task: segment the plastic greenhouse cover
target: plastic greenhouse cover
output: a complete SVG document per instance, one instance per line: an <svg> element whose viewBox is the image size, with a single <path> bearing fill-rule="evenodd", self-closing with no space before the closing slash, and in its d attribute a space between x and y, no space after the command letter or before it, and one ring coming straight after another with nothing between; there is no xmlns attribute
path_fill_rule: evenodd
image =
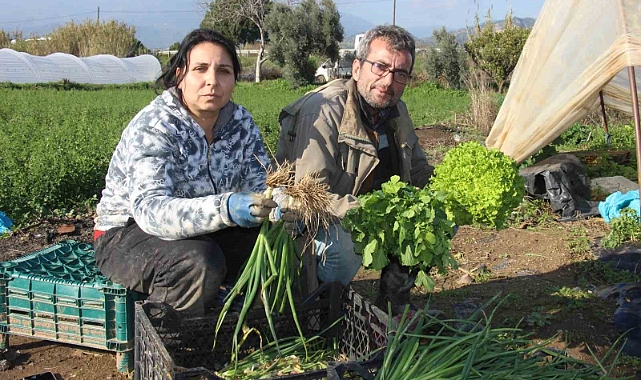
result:
<svg viewBox="0 0 641 380"><path fill-rule="evenodd" d="M603 90L604 102L607 106L632 114L632 102L628 74L628 66L641 66L641 0L547 0L543 7L526 43L512 77L511 83L502 106L486 141L486 146L497 148L520 163L551 142L577 121L599 106L599 91ZM635 69L637 85L641 91L641 70Z"/></svg>
<svg viewBox="0 0 641 380"><path fill-rule="evenodd" d="M151 55L145 55L129 58L119 58L112 55L99 55L88 57L78 57L63 53L54 53L48 56L42 57L6 49L0 49L0 82L27 83L33 83L56 82L65 79L78 83L103 84L119 84L154 81L161 74L161 66L157 58Z"/></svg>

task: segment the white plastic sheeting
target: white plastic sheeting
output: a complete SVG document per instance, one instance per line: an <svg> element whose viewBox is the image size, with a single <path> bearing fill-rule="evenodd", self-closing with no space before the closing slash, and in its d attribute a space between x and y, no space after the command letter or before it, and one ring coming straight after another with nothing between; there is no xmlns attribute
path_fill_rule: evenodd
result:
<svg viewBox="0 0 641 380"><path fill-rule="evenodd" d="M497 148L520 163L551 142L577 121L599 106L599 92L603 90L605 104L621 111L632 113L632 101L629 83L628 66L641 66L641 0L547 0L542 9L522 52L505 99L486 142L486 146ZM641 71L638 67L635 71L638 86L641 91Z"/></svg>
<svg viewBox="0 0 641 380"><path fill-rule="evenodd" d="M161 66L158 60L152 55L143 55L131 58L119 58L112 55L99 55L81 58L69 54L55 53L44 57L36 56L6 48L0 50L0 82L27 83L33 83L56 82L64 79L77 83L104 84L122 84L140 82L152 82L161 74Z"/></svg>

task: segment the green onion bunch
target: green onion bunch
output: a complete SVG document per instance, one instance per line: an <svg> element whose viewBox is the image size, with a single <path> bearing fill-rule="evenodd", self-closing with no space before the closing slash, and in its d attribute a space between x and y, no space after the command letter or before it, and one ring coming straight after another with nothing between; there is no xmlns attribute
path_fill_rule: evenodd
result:
<svg viewBox="0 0 641 380"><path fill-rule="evenodd" d="M547 348L552 339L537 344L520 336L521 330L514 328L490 328L491 316L475 323L474 316L466 320L440 320L423 312L419 312L409 319L407 309L397 326L388 330L388 346L385 351L382 365L376 376L376 380L479 379L568 379L608 379L621 351L617 352L612 364L607 368L601 363L611 358L616 342L600 362L595 356L596 366L570 357L555 350ZM393 326L391 318L387 326Z"/></svg>
<svg viewBox="0 0 641 380"><path fill-rule="evenodd" d="M251 329L245 326L245 320L249 311L260 297L275 347L280 348L273 320L273 313L282 314L289 307L304 348L305 338L296 311L294 293L294 287L299 276L303 261L297 250L297 245L293 238L287 231L282 220L272 223L267 218L263 223L251 254L236 282L226 298L218 319L215 332L217 337L224 320L236 297L241 295L245 296L232 339L232 362L237 360L239 345L238 337L240 333ZM291 178L291 164L280 165L272 172L268 173L266 197L271 198L273 188L280 187L289 198L289 202L307 226L313 226L307 230L316 231L316 226L321 225L328 218L326 209L330 204L327 186L317 182L313 176L306 176L295 185ZM313 234L307 233L307 239L313 238Z"/></svg>

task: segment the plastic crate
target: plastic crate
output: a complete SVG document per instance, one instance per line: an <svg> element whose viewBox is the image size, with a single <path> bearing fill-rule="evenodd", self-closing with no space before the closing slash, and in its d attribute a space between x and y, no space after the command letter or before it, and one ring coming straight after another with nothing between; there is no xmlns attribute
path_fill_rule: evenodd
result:
<svg viewBox="0 0 641 380"><path fill-rule="evenodd" d="M116 352L117 366L120 373L133 370L134 322L134 303L138 298L136 292L129 292L122 286L112 282L102 275L95 264L93 247L89 244L72 241L65 241L17 259L0 263L0 350L9 347L9 335L19 335L107 350Z"/></svg>
<svg viewBox="0 0 641 380"><path fill-rule="evenodd" d="M135 306L136 343L134 379L139 380L167 380L220 379L214 373L222 363L229 360L232 336L236 318L230 314L221 328L216 346L216 350L212 352L217 315L195 318L180 319L168 313L162 304L146 302L137 302ZM328 295L303 304L297 307L297 313L305 335L317 333L328 326L340 316L344 316L342 323L329 333L331 337L335 337L341 354L353 361L361 361L354 367L353 362L337 363L327 370L315 371L272 378L296 380L301 379L310 379L341 378L347 372L353 371L355 367L371 372L376 369L380 363L376 360L369 360L372 351L386 345L386 332L387 314L372 305L351 289L346 289L339 284L332 287ZM278 336L296 336L297 332L290 316L281 316L274 318ZM262 309L249 313L247 318L248 324L264 332L268 329ZM242 348L259 347L257 337L254 341L248 339ZM340 372L339 377L327 376L331 372Z"/></svg>

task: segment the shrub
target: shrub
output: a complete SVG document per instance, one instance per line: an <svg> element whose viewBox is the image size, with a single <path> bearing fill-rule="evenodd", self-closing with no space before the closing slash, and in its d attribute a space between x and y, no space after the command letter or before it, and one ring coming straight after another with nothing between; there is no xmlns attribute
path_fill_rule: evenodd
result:
<svg viewBox="0 0 641 380"><path fill-rule="evenodd" d="M135 37L135 27L112 20L101 22L87 20L82 23L76 23L72 21L54 30L45 40L35 41L19 41L12 47L16 50L26 52L33 55L43 56L58 52L70 54L81 57L91 56L101 54L109 54L121 57L127 57L147 53L147 49Z"/></svg>
<svg viewBox="0 0 641 380"><path fill-rule="evenodd" d="M488 149L474 141L464 143L448 151L442 163L435 168L435 176L432 180L430 185L433 190L444 191L449 194L446 200L446 207L449 215L457 225L476 224L482 224L501 229L513 209L520 204L525 193L524 179L518 173L516 162L496 149Z"/></svg>

